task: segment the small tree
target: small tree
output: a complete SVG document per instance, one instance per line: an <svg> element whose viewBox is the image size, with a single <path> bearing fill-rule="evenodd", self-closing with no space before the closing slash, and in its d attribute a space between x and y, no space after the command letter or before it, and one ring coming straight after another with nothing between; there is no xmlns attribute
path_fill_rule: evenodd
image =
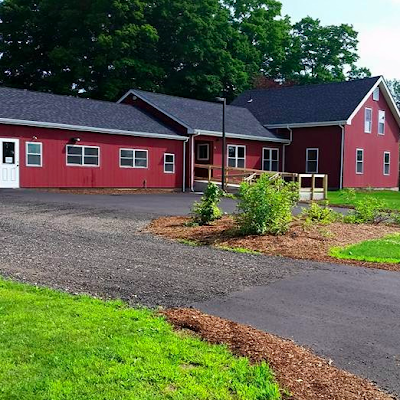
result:
<svg viewBox="0 0 400 400"><path fill-rule="evenodd" d="M202 225L206 225L220 218L221 218L222 213L218 206L224 193L214 182L209 182L203 196L199 202L194 203L192 210L194 217L194 222Z"/></svg>
<svg viewBox="0 0 400 400"><path fill-rule="evenodd" d="M241 233L261 235L267 234L280 235L284 234L288 231L292 217L292 211L299 199L299 189L297 183L286 183L281 177L272 181L267 174L263 174L257 182L251 185L247 182L243 182L240 187L238 199L238 213L236 217Z"/></svg>

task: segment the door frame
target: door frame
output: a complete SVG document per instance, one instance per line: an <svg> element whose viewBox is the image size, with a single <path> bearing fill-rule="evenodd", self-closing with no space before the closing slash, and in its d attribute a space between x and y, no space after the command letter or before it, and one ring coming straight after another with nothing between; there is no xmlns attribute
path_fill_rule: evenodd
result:
<svg viewBox="0 0 400 400"><path fill-rule="evenodd" d="M19 139L9 138L0 137L0 166L1 170L0 179L0 189L11 189L20 188L20 141ZM13 142L15 145L15 157L14 164L16 171L16 177L15 184L5 185L4 185L3 181L2 170L2 166L8 164L3 164L3 143L5 142Z"/></svg>

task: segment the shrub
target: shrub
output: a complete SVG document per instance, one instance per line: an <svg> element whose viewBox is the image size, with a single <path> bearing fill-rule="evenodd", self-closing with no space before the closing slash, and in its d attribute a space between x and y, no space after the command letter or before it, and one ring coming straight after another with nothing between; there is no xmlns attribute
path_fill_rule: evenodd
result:
<svg viewBox="0 0 400 400"><path fill-rule="evenodd" d="M356 199L356 190L353 188L348 188L341 191L340 195L343 199L345 204L350 203L350 204L353 203Z"/></svg>
<svg viewBox="0 0 400 400"><path fill-rule="evenodd" d="M260 235L267 234L280 235L286 233L292 220L292 210L299 199L299 192L298 185L294 183L287 183L281 178L272 180L264 173L257 182L253 184L244 181L240 186L238 198L238 213L236 218L241 234L253 234Z"/></svg>
<svg viewBox="0 0 400 400"><path fill-rule="evenodd" d="M309 208L305 209L304 210L301 215L305 218L307 224L317 223L326 225L334 222L340 219L341 216L330 208L328 206L329 202L325 202L324 206L320 206L317 202L312 202Z"/></svg>
<svg viewBox="0 0 400 400"><path fill-rule="evenodd" d="M383 220L387 219L387 215L384 211L386 207L386 203L379 199L372 197L368 197L355 202L355 210L347 216L345 218L345 222L350 223L372 223L379 222Z"/></svg>
<svg viewBox="0 0 400 400"><path fill-rule="evenodd" d="M196 223L200 225L206 225L222 217L222 213L218 206L220 201L224 194L222 190L214 183L209 182L203 196L199 202L194 203L192 211L193 215L194 215L193 220Z"/></svg>

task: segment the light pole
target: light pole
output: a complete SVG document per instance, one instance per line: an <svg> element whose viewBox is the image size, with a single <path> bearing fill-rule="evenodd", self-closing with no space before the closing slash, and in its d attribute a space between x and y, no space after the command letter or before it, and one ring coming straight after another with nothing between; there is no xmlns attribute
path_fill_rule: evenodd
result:
<svg viewBox="0 0 400 400"><path fill-rule="evenodd" d="M221 187L223 191L225 191L225 187L226 167L226 98L220 97L219 96L216 100L221 103L222 103L223 107L222 122L222 178Z"/></svg>

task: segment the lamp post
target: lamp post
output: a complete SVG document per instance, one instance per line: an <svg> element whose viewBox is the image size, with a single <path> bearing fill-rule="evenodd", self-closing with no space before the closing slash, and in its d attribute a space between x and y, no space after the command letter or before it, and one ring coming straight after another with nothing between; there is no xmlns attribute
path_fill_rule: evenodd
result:
<svg viewBox="0 0 400 400"><path fill-rule="evenodd" d="M220 97L219 96L216 100L221 103L222 103L223 107L222 122L222 178L221 187L223 191L225 191L225 187L226 167L226 98Z"/></svg>

